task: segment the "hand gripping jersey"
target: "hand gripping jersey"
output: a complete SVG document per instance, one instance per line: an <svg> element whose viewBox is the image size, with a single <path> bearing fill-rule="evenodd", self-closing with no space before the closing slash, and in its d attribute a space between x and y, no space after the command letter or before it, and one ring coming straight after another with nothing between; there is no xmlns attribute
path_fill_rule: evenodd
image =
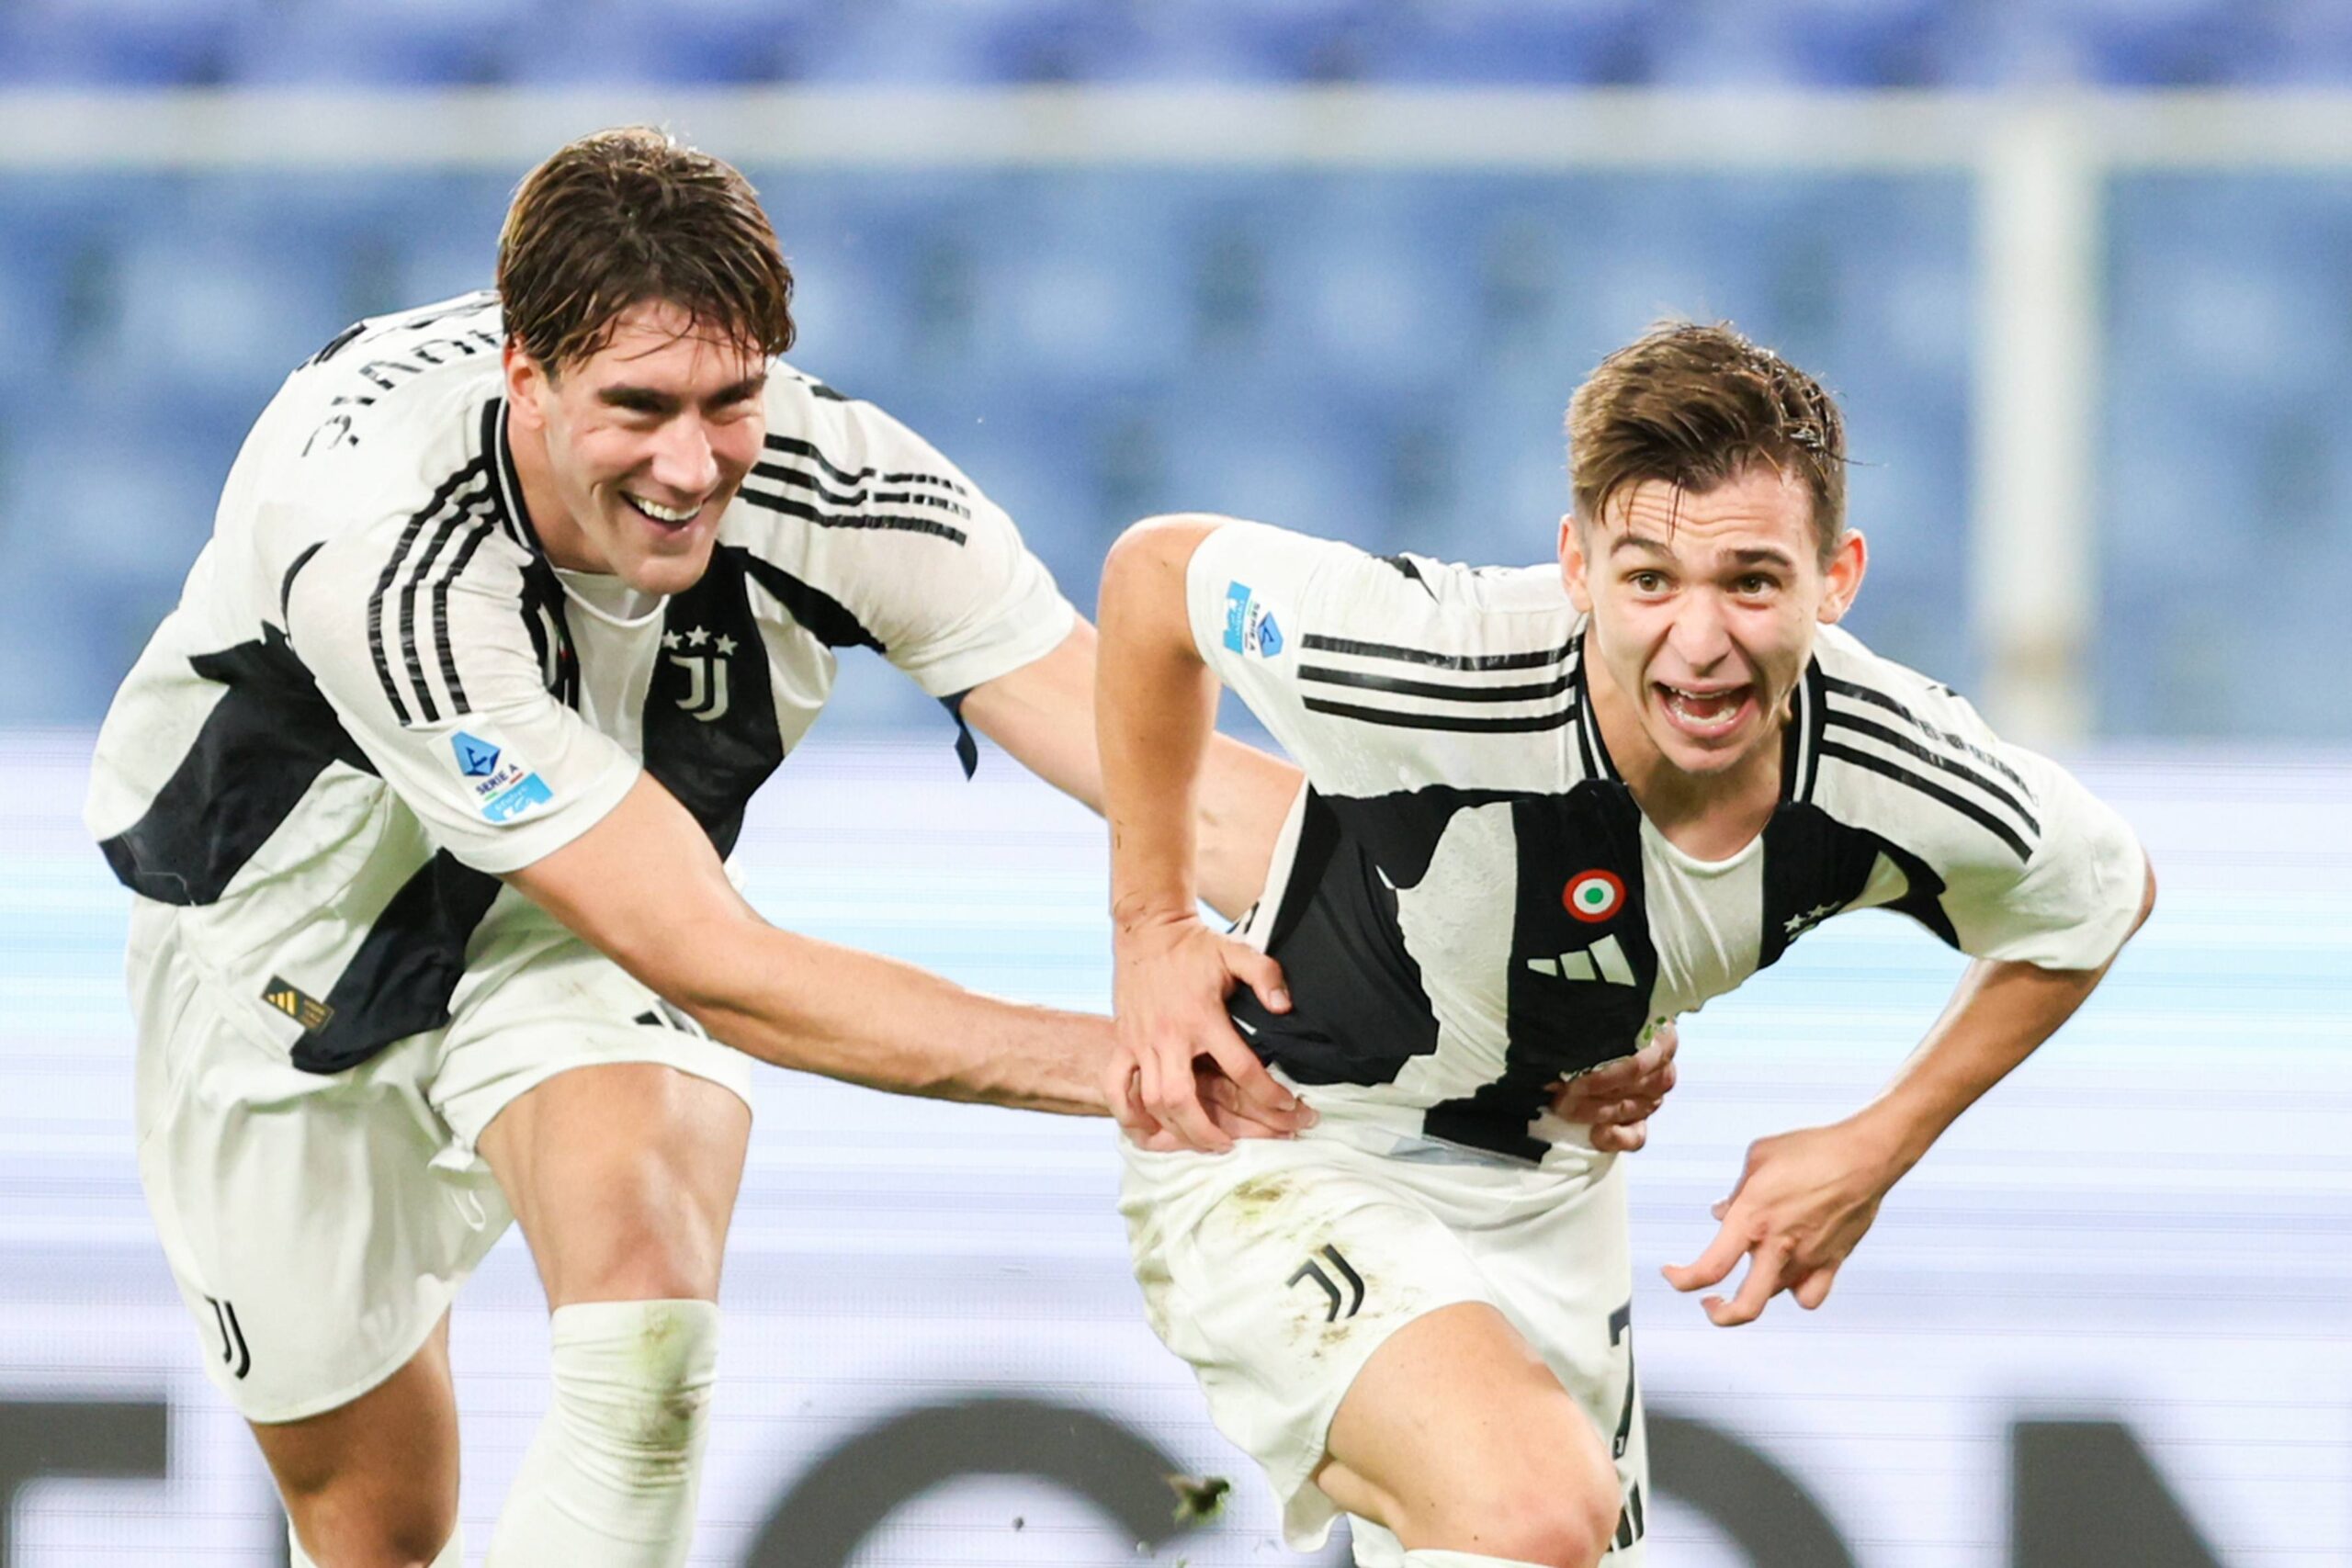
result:
<svg viewBox="0 0 2352 1568"><path fill-rule="evenodd" d="M1188 569L1189 617L1201 653L1304 767L1309 783L1287 826L1265 894L1242 931L1284 964L1294 1010L1278 1017L1238 991L1235 1021L1267 1061L1310 1094L1333 1133L1399 1147L1427 1138L1533 1161L1577 1134L1545 1111L1550 1083L1634 1050L1649 1027L1734 988L1820 921L1853 908L1895 908L1968 954L2067 969L2098 966L2119 949L2140 907L2144 860L2123 821L2047 759L1996 740L1963 699L1824 626L1784 736L1781 803L1759 837L1727 861L1702 862L1676 848L1645 819L1609 760L1587 694L1578 617L1554 567L1475 570L1408 556L1382 558L1254 524L1231 524L1206 537Z"/></svg>
<svg viewBox="0 0 2352 1568"><path fill-rule="evenodd" d="M307 1069L336 1072L410 1033L438 1028L568 933L498 880L584 833L648 771L692 811L723 855L732 848L748 798L805 733L830 694L839 648L875 648L944 702L1050 651L1071 628L1073 613L1007 519L961 472L895 421L777 363L768 382L766 451L723 519L709 571L690 592L634 604L616 580L559 572L540 551L515 479L503 394L498 302L485 292L353 327L291 376L251 433L229 477L213 536L107 716L96 750L86 820L121 881L141 897L178 907L184 939L226 992L247 1003L255 1032Z"/></svg>

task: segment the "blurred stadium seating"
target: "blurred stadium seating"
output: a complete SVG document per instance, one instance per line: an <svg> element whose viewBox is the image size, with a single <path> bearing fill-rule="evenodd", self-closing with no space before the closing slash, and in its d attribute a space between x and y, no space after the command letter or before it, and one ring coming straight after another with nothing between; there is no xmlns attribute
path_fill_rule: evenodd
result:
<svg viewBox="0 0 2352 1568"><path fill-rule="evenodd" d="M0 9L0 84L534 83L631 80L706 82L1359 81L1570 85L1908 87L2072 79L2133 87L2338 81L2352 63L2352 20L2329 3L2251 6L2215 0L674 0L657 7L610 0L18 0Z"/></svg>

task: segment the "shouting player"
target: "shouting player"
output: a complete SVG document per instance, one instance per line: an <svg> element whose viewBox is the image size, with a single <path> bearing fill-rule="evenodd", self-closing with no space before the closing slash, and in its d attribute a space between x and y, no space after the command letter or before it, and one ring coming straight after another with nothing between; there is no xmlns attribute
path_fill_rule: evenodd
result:
<svg viewBox="0 0 2352 1568"><path fill-rule="evenodd" d="M292 375L245 442L184 596L133 670L99 737L88 819L129 888L141 1177L214 1379L253 1425L291 1517L295 1561L343 1568L458 1563L457 1430L445 1330L452 1294L512 1220L520 1220L552 1307L553 1401L489 1551L499 1568L641 1568L684 1559L712 1379L720 1253L747 1147L747 1055L914 1093L1098 1114L1110 1021L985 998L912 967L771 929L739 897L723 867L750 795L801 739L831 691L837 649L873 648L1050 782L1091 803L1099 787L1091 716L1093 638L997 509L952 465L888 416L771 360L791 342L790 275L751 188L731 167L647 130L623 130L566 146L522 184L499 245L497 290L359 324ZM1253 899L1297 775L1271 758L1221 747L1201 884L1229 909ZM1214 1134L1288 1130L1289 1093L1258 1078L1219 1082Z"/></svg>
<svg viewBox="0 0 2352 1568"><path fill-rule="evenodd" d="M1261 1463L1282 1501L1290 1543L1311 1550L1339 1511L1353 1515L1359 1562L1424 1568L1632 1565L1645 1530L1644 1444L1632 1355L1625 1207L1615 1160L1559 1118L1548 1085L1632 1053L1667 1021L1736 987L1819 922L1853 908L1899 909L1976 960L1919 1050L1879 1099L1842 1122L1758 1143L1705 1255L1668 1277L1685 1291L1716 1284L1747 1258L1736 1293L1704 1303L1718 1325L1750 1321L1780 1290L1817 1307L1889 1190L1951 1122L2074 1012L2153 903L2154 879L2126 824L2046 759L1999 741L1950 688L1879 658L1837 626L1864 579L1865 542L1845 525L1842 418L1815 379L1722 326L1662 327L1602 362L1569 407L1572 513L1559 525L1556 566L1485 570L1362 551L1252 523L1184 515L1138 524L1113 551L1102 587L1099 713L1113 844L1118 1047L1104 1089L1131 1131L1193 1123L1194 1060L1268 1063L1322 1118L1295 1143L1243 1142L1220 1154L1127 1145L1124 1207L1153 1326L1197 1371L1220 1429ZM1236 689L1307 772L1260 904L1236 938L1195 918L1194 818L1219 681Z"/></svg>

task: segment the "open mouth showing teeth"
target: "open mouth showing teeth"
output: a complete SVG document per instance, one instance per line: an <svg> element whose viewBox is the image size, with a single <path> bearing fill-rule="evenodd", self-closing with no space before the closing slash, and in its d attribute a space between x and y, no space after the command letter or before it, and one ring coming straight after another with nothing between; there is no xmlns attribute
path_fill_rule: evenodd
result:
<svg viewBox="0 0 2352 1568"><path fill-rule="evenodd" d="M1687 690L1659 683L1656 687L1664 706L1682 728L1700 734L1726 731L1737 722L1746 708L1750 688L1745 685L1702 692Z"/></svg>
<svg viewBox="0 0 2352 1568"><path fill-rule="evenodd" d="M669 528L680 527L692 521L701 511L700 505L681 509L665 508L634 494L624 496L629 505L650 520Z"/></svg>

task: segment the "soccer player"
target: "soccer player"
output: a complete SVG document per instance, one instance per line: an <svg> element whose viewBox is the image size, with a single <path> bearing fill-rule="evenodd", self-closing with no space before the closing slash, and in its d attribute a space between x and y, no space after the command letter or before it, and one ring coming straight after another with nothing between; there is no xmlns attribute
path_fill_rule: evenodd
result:
<svg viewBox="0 0 2352 1568"><path fill-rule="evenodd" d="M496 289L352 327L291 376L245 442L182 599L134 667L100 734L87 818L134 902L130 923L141 1177L214 1380L252 1424L289 1511L295 1562L348 1568L462 1562L446 1314L456 1290L513 1219L522 1224L552 1309L553 1402L489 1550L499 1568L639 1568L684 1559L713 1372L720 1254L746 1149L749 1056L902 1091L1099 1115L1110 1021L985 998L912 967L771 929L739 897L722 866L751 795L800 740L829 694L839 649L873 648L1046 780L1091 803L1099 788L1091 721L1093 639L1006 519L959 470L889 417L772 359L791 342L790 275L750 186L727 164L641 130L568 145L523 182L500 240ZM1238 911L1253 898L1297 776L1269 757L1220 746L1200 879L1211 900ZM1249 1077L1211 1085L1210 1137L1285 1132L1296 1120L1287 1090Z"/></svg>
<svg viewBox="0 0 2352 1568"><path fill-rule="evenodd" d="M1816 1308L1891 1187L1954 1118L2072 1014L2153 903L2154 880L2125 823L2046 759L2000 742L1951 689L1877 657L1837 626L1864 579L1865 543L1845 525L1841 415L1817 381L1724 327L1671 325L1608 357L1569 407L1572 513L1559 525L1556 568L1480 569L1364 552L1257 524L1195 515L1147 520L1115 546L1103 578L1099 711L1113 842L1118 1049L1104 1090L1137 1129L1193 1121L1191 1063L1258 1055L1321 1115L1297 1141L1238 1143L1221 1156L1127 1145L1123 1204L1153 1326L1197 1371L1220 1429L1261 1463L1282 1503L1290 1544L1311 1550L1340 1511L1355 1516L1358 1561L1385 1568L1580 1568L1640 1561L1645 1488L1622 1175L1561 1118L1548 1085L1627 1054L1661 1023L1735 987L1819 922L1853 908L1895 908L1974 958L1947 1010L1884 1093L1846 1121L1757 1143L1713 1246L1668 1279L1685 1291L1714 1285L1748 1258L1736 1293L1704 1303L1716 1324L1748 1322L1781 1290ZM1234 938L1195 918L1192 817L1219 682L1235 688L1307 772L1261 900Z"/></svg>

